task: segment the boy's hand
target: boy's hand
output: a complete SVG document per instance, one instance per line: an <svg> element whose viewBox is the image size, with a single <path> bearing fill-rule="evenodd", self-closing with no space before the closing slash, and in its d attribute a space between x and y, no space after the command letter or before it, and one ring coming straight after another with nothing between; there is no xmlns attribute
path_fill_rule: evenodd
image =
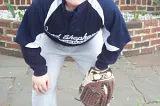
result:
<svg viewBox="0 0 160 106"><path fill-rule="evenodd" d="M41 76L34 76L33 74L32 79L32 84L33 88L38 94L43 93L43 94L46 93L46 92L49 88L49 76L47 72L45 75Z"/></svg>

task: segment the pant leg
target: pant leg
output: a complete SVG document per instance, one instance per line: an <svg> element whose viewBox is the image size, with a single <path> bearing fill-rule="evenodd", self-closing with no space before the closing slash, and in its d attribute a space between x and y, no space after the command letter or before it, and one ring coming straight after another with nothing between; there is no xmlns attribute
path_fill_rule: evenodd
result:
<svg viewBox="0 0 160 106"><path fill-rule="evenodd" d="M32 95L32 106L57 106L56 103L56 90L57 78L58 78L61 66L63 63L64 58L62 57L58 57L55 55L51 55L47 57L50 57L50 60L47 60L47 65L49 74L50 82L50 87L48 91L47 90L46 94L37 94L33 89L32 92L33 90Z"/></svg>
<svg viewBox="0 0 160 106"><path fill-rule="evenodd" d="M92 40L85 44L81 46L79 46L79 50L77 52L73 53L72 52L72 56L80 68L81 69L79 69L83 76L84 77L87 71L92 67L94 67L97 59L97 57L101 52L103 44L104 44L102 35L101 34L97 34ZM110 104L106 105L109 106L110 106Z"/></svg>
<svg viewBox="0 0 160 106"><path fill-rule="evenodd" d="M80 46L79 47L78 52L77 50L74 54L73 52L72 55L73 58L76 62L80 68L80 72L84 75L86 74L86 70L87 71L91 68L89 67L94 67L97 59L97 57L101 52L103 44L104 44L102 35L100 34L102 33L98 33L92 40L85 44Z"/></svg>
<svg viewBox="0 0 160 106"><path fill-rule="evenodd" d="M57 106L56 99L56 89L57 81L60 71L62 65L64 61L65 56L63 52L63 51L58 50L55 44L52 43L55 43L48 38L49 37L43 36L45 37L41 37L43 38L43 43L42 41L41 46L42 50L41 55L45 58L48 71L50 80L50 87L48 91L47 90L46 94L37 94L33 89L32 92L32 106Z"/></svg>
<svg viewBox="0 0 160 106"><path fill-rule="evenodd" d="M74 53L72 53L72 56L74 60L75 60L80 69L79 69L83 76L84 77L87 71L92 67L94 67L97 60L97 57L101 52L103 44L104 44L102 35L100 34L102 33L98 34L92 39L92 40L85 44L80 46L79 47L78 51L77 51ZM110 104L106 105L109 106L110 106ZM79 98L79 97L80 96L76 97Z"/></svg>

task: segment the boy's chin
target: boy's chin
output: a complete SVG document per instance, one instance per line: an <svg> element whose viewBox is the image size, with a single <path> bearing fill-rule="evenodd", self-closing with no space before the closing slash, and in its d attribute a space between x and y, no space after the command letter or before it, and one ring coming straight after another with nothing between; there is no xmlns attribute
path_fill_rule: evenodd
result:
<svg viewBox="0 0 160 106"><path fill-rule="evenodd" d="M87 0L67 0L65 1L71 5L76 6L77 6L84 2L85 1Z"/></svg>

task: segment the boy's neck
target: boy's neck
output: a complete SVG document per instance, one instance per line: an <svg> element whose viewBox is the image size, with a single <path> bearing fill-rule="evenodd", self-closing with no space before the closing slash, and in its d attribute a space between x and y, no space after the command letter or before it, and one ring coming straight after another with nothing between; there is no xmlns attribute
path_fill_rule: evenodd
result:
<svg viewBox="0 0 160 106"><path fill-rule="evenodd" d="M76 7L85 1L87 0L66 0L66 5L65 3L66 10L71 11L75 10Z"/></svg>

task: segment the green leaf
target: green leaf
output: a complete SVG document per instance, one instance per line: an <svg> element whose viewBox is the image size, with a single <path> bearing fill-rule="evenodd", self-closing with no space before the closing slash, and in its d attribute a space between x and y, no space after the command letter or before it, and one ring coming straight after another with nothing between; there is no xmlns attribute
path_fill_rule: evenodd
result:
<svg viewBox="0 0 160 106"><path fill-rule="evenodd" d="M10 3L6 2L4 2L4 4L8 9L11 13L13 18L15 18L15 12L13 7Z"/></svg>
<svg viewBox="0 0 160 106"><path fill-rule="evenodd" d="M24 15L20 12L18 12L18 15L20 18L21 21Z"/></svg>

